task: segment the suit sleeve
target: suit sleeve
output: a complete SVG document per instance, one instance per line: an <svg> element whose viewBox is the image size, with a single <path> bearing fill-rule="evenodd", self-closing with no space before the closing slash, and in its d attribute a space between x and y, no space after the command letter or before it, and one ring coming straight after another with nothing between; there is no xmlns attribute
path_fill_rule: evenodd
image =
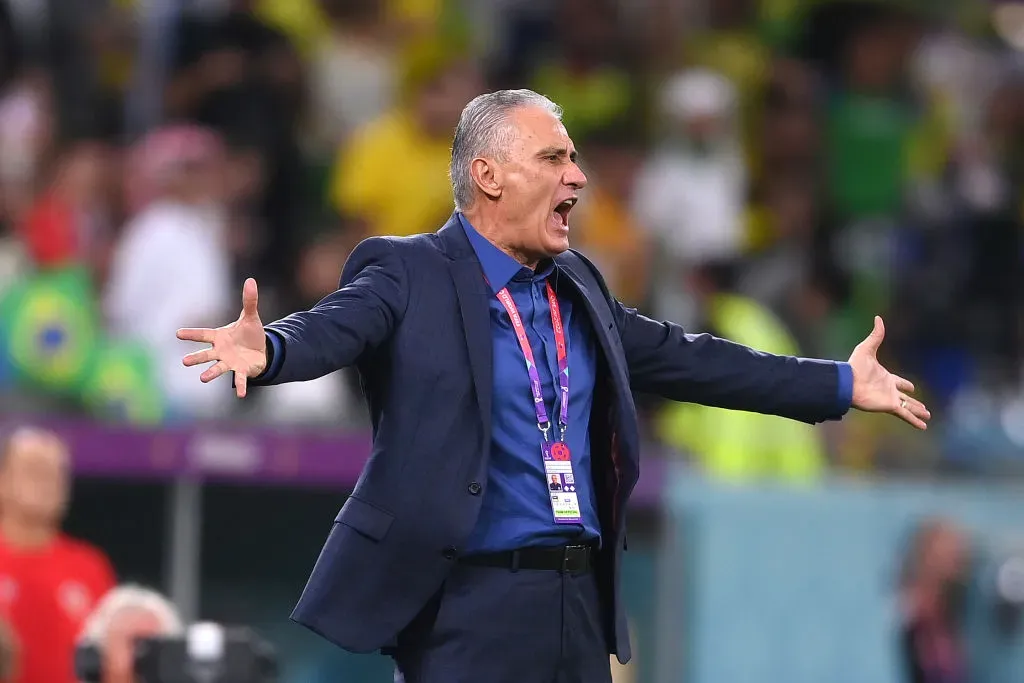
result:
<svg viewBox="0 0 1024 683"><path fill-rule="evenodd" d="M677 324L652 320L613 300L613 308L634 390L659 395L672 400L781 416L809 423L840 419L850 407L852 377L848 365L832 361L773 355L706 334L688 334Z"/></svg>
<svg viewBox="0 0 1024 683"><path fill-rule="evenodd" d="M368 238L355 248L347 261L337 290L306 311L295 313L266 326L270 356L266 373L250 381L255 386L312 380L353 364L367 350L385 343L403 316L408 299L408 284L404 262L393 242L385 238Z"/></svg>

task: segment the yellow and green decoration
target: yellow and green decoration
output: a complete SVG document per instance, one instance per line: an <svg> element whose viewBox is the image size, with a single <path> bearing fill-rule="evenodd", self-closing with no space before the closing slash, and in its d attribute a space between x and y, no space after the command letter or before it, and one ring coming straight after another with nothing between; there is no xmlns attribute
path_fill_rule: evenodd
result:
<svg viewBox="0 0 1024 683"><path fill-rule="evenodd" d="M18 385L82 403L94 415L119 421L142 424L158 423L163 417L163 403L148 354L140 346L108 340L103 333L90 274L83 268L73 267L59 270L39 272L18 282L0 294L0 351L5 357L11 379Z"/></svg>

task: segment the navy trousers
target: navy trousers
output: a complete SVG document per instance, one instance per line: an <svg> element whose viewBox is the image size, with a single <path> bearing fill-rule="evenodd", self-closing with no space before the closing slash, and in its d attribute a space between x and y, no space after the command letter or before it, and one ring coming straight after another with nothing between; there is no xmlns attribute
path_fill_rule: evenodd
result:
<svg viewBox="0 0 1024 683"><path fill-rule="evenodd" d="M574 574L547 570L519 570L457 565L439 593L403 633L391 654L396 662L395 683L609 683L612 678L601 602L593 573Z"/></svg>

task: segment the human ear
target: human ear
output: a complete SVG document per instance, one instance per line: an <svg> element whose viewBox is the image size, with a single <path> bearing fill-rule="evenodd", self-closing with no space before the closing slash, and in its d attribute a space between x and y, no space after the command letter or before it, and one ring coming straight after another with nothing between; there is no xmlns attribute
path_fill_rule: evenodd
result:
<svg viewBox="0 0 1024 683"><path fill-rule="evenodd" d="M501 195L504 183L502 169L492 160L481 158L475 158L471 165L471 174L477 186L484 194L493 199L497 199Z"/></svg>

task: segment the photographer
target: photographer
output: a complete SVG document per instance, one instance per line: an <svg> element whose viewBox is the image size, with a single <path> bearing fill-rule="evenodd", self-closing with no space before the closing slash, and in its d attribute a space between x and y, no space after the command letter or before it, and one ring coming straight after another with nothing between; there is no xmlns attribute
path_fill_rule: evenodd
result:
<svg viewBox="0 0 1024 683"><path fill-rule="evenodd" d="M71 485L71 457L66 445L52 432L24 427L15 430L0 443L0 616L10 628L19 646L17 674L8 677L8 683L70 683L74 680L73 657L75 642L87 618L105 593L115 585L114 573L108 558L99 548L64 534L61 528L68 507Z"/></svg>
<svg viewBox="0 0 1024 683"><path fill-rule="evenodd" d="M124 585L114 589L107 594L87 620L80 641L81 645L95 648L101 683L135 683L135 643L138 639L159 636L175 636L183 633L183 626L175 608L169 601L157 592L134 585Z"/></svg>
<svg viewBox="0 0 1024 683"><path fill-rule="evenodd" d="M900 587L902 612L901 651L907 683L968 683L967 649L963 634L970 555L968 540L961 530L946 520L932 519L921 524L912 536L903 568Z"/></svg>

